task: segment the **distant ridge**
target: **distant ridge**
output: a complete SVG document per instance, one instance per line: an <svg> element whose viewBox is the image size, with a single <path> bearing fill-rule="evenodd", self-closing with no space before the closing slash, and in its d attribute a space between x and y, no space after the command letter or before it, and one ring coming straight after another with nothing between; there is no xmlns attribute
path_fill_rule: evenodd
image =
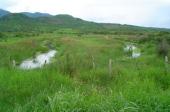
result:
<svg viewBox="0 0 170 112"><path fill-rule="evenodd" d="M50 17L53 16L47 13L43 13L37 12L33 13L27 12L21 12L21 14L23 14L27 16L32 18L43 17ZM0 10L0 17L7 16L5 15L11 14L11 12L1 9Z"/></svg>
<svg viewBox="0 0 170 112"><path fill-rule="evenodd" d="M34 18L41 17L50 17L53 16L47 13L42 13L38 12L34 13L26 12L22 12L22 14L26 15L26 16Z"/></svg>
<svg viewBox="0 0 170 112"><path fill-rule="evenodd" d="M2 17L8 14L10 14L10 12L2 9L0 9L0 17Z"/></svg>
<svg viewBox="0 0 170 112"><path fill-rule="evenodd" d="M70 15L63 14L57 15L54 16L47 13L38 13L40 12L34 13L25 12L17 13L11 13L8 11L2 10L1 8L0 13L0 32L6 31L21 32L19 31L30 32L36 32L34 31L43 32L50 32L55 30L64 29L72 29L81 32L100 33L104 33L102 34L108 33L106 34L110 33L129 34L137 34L145 32L166 31L170 32L170 29L162 28L141 27L140 26L126 25L125 25L109 23L97 23L84 20L80 19L81 18L76 18Z"/></svg>

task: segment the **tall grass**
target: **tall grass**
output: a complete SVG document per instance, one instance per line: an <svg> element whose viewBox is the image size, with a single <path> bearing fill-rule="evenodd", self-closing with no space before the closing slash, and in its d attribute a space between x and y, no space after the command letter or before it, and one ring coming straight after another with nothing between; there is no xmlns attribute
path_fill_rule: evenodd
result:
<svg viewBox="0 0 170 112"><path fill-rule="evenodd" d="M5 111L10 112L12 111L17 112L80 112L153 112L170 112L170 73L164 75L164 60L156 55L156 46L153 42L140 44L138 45L142 52L141 58L133 59L129 58L124 54L123 50L124 42L125 44L129 39L118 39L111 36L107 37L107 38L102 35L82 35L79 37L72 35L74 37L59 36L55 38L56 34L45 35L33 38L15 40L12 42L0 43L1 60L0 67L0 111L5 112ZM31 57L38 52L43 52L49 50L49 42L54 47L52 48L58 50L58 53L50 65L46 65L42 68L33 70L22 70L17 67L11 67L11 59L15 59L19 63L24 59ZM112 72L110 73L108 65L109 63L109 59L113 59L112 68ZM94 62L95 67L92 66ZM126 36L122 37L126 38Z"/></svg>

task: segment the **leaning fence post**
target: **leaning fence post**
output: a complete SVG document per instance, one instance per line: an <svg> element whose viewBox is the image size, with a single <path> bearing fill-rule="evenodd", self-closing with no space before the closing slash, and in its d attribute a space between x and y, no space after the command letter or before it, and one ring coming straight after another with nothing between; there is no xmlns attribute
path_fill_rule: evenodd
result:
<svg viewBox="0 0 170 112"><path fill-rule="evenodd" d="M109 59L109 74L111 77L112 73L112 59Z"/></svg>

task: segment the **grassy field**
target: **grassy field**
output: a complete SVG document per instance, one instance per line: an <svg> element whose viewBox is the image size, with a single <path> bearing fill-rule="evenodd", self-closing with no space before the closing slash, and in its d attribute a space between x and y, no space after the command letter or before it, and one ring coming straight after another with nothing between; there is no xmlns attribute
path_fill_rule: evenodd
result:
<svg viewBox="0 0 170 112"><path fill-rule="evenodd" d="M0 112L170 112L170 72L166 72L164 62L164 58L158 56L156 51L157 45L155 41L140 42L137 35L136 36L126 35L115 35L89 34L85 35L67 34L59 34L56 32L51 33L46 33L41 35L18 38L20 37L9 38L4 41L0 41ZM28 70L22 70L18 67L22 60L35 56L35 54L39 52L43 53L49 50L49 44L54 49L58 51L51 64L47 65L40 69ZM138 58L129 58L128 54L124 52L123 49L127 43L134 43L140 50L142 55ZM17 65L16 67L12 67L12 60L16 61ZM112 60L112 64L109 67L109 60ZM168 65L168 66L170 70L170 65Z"/></svg>

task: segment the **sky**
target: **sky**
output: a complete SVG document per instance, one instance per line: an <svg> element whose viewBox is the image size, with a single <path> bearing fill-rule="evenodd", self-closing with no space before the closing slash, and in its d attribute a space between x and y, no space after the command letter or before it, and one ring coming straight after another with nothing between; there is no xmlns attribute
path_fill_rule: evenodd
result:
<svg viewBox="0 0 170 112"><path fill-rule="evenodd" d="M53 15L62 14L69 14L75 17L82 18L82 19L96 22L113 23L127 24L134 25L142 26L155 27L166 28L170 28L170 0L0 0L0 8L3 9L13 12L40 12L49 13Z"/></svg>

